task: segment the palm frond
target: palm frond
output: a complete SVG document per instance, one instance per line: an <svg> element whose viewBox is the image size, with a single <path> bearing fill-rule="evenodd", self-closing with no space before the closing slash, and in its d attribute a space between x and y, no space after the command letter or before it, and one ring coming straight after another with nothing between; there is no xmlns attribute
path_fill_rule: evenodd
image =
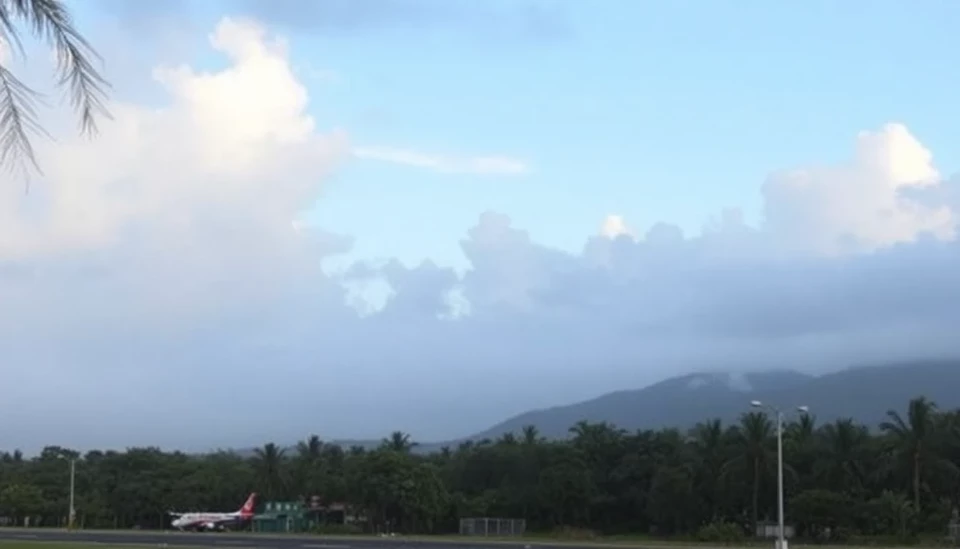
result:
<svg viewBox="0 0 960 549"><path fill-rule="evenodd" d="M18 79L9 69L0 66L0 163L6 166L11 166L19 159L26 159L39 171L34 151L29 139L28 132L34 132L48 135L38 122L35 107L37 92Z"/></svg>
<svg viewBox="0 0 960 549"><path fill-rule="evenodd" d="M887 417L891 420L882 422L879 426L881 431L899 436L905 436L910 433L910 429L899 413L893 410L888 410Z"/></svg>
<svg viewBox="0 0 960 549"><path fill-rule="evenodd" d="M58 87L67 87L71 105L80 115L79 128L82 135L91 136L98 132L97 121L98 116L111 118L105 105L107 88L111 87L94 65L93 60L100 60L100 56L74 27L69 12L61 0L0 0L0 36L22 54L23 48L16 25L19 20L27 23L34 34L52 46L57 58ZM47 134L39 126L33 106L39 94L16 79L8 69L3 67L0 98L0 160L8 166L18 160L26 160L40 172L28 132Z"/></svg>
<svg viewBox="0 0 960 549"><path fill-rule="evenodd" d="M15 25L14 13L10 9L8 2L4 1L0 3L0 38L12 47L15 47L17 52L22 56L25 56L25 52Z"/></svg>
<svg viewBox="0 0 960 549"><path fill-rule="evenodd" d="M74 27L69 12L60 0L11 0L19 16L32 24L34 34L47 40L57 53L58 64L57 68L60 75L59 85L69 85L72 106L81 113L80 129L82 133L90 134L97 133L96 115L110 116L104 104L106 97L106 90L110 85L94 66L92 59L103 60L86 40Z"/></svg>

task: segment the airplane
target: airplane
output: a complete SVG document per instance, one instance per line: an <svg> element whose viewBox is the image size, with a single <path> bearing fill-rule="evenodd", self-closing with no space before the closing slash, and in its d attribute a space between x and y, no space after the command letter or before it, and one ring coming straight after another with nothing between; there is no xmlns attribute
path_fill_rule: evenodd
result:
<svg viewBox="0 0 960 549"><path fill-rule="evenodd" d="M244 504L237 512L191 512L181 513L169 511L169 515L176 517L170 525L180 530L211 531L221 531L226 529L228 525L234 525L250 520L254 514L254 504L257 493L251 493Z"/></svg>

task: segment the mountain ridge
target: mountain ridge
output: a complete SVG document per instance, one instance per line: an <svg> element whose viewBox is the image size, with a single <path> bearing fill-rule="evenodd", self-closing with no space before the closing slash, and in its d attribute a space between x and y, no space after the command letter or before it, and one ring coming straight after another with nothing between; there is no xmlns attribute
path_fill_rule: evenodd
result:
<svg viewBox="0 0 960 549"><path fill-rule="evenodd" d="M528 411L511 417L484 430L464 437L445 441L421 442L414 448L418 452L430 452L469 441L493 440L507 433L519 434L524 426L534 424L541 436L554 439L568 437L570 427L581 421L597 422L606 421L626 430L667 428L690 428L707 419L720 419L726 423L737 421L740 415L749 410L751 400L760 400L790 412L797 406L807 406L820 423L848 417L874 428L882 421L887 409L903 410L911 398L923 395L945 408L960 407L960 358L950 358L856 366L818 376L787 369L749 372L698 372L672 377L638 389L624 389L606 393L592 399ZM348 447L356 445L367 448L379 446L380 440L334 440L329 443Z"/></svg>
<svg viewBox="0 0 960 549"><path fill-rule="evenodd" d="M726 422L734 421L748 409L750 400L760 400L789 409L804 404L823 422L847 416L872 426L881 421L886 409L902 409L910 399L922 394L946 407L960 407L960 391L950 389L960 387L960 360L944 359L852 367L816 376L788 370L733 374L720 372L688 374L671 378L640 389L613 392L583 402L517 415L466 439L496 438L507 432L518 432L523 423L536 425L543 435L553 438L565 436L567 429L578 421L608 421L628 430L669 427L689 428L704 420L718 418ZM742 376L748 387L720 387L717 381L725 377Z"/></svg>

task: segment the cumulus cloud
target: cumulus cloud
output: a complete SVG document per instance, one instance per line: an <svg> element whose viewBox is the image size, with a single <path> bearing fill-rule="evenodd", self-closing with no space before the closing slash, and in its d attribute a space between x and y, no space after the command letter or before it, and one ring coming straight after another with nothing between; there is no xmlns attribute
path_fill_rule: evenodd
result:
<svg viewBox="0 0 960 549"><path fill-rule="evenodd" d="M294 229L290 222L315 198L321 183L347 151L346 139L341 133L319 134L306 110L307 92L290 71L283 42L265 39L264 30L252 21L225 19L210 37L211 46L228 57L233 66L218 73L195 73L189 66L156 68L153 78L169 93L170 104L158 110L120 102L111 105L116 121L105 126L98 140L71 139L46 143L39 155L48 175L29 196L17 192L15 185L5 184L0 202L0 258L24 261L76 257L110 266L110 276L131 276L131 284L144 273L176 284L163 284L161 303L183 291L191 299L214 283L222 290L224 275L237 268L265 272L269 267L250 259L253 250L278 256L294 256L324 240Z"/></svg>
<svg viewBox="0 0 960 549"><path fill-rule="evenodd" d="M921 234L929 233L940 239L953 239L956 222L955 214L947 204L924 204L904 194L905 190L940 186L941 177L932 163L932 154L901 124L890 123L876 132L861 132L857 139L853 158L847 165L786 171L772 175L764 186L766 229L776 237L778 245L825 253L839 253L852 250L871 250L897 243L914 241Z"/></svg>
<svg viewBox="0 0 960 549"><path fill-rule="evenodd" d="M324 272L324 260L350 250L351 239L299 221L319 197L326 178L358 152L342 131L323 131L307 113L308 92L291 71L285 44L252 20L224 19L210 36L210 45L230 62L223 70L202 73L189 66L159 68L152 74L168 100L160 107L118 102L111 107L115 118L95 141L66 138L40 149L47 176L26 196L17 182L0 181L0 346L4 359L0 374L12 390L0 402L0 439L30 449L49 442L76 446L154 444L192 448L292 440L314 431L326 437L376 437L401 428L421 439L440 439L482 429L510 414L651 382L674 373L700 369L741 371L767 367L825 370L860 362L955 354L960 251L956 242L957 187L939 175L930 153L902 124L892 124L855 136L849 160L840 165L786 170L763 181L764 221L752 228L735 209L723 212L698 235L687 235L665 221L641 231L617 215L598 221L601 229L576 253L539 244L505 214L485 211L459 243L470 265L463 274L430 261L411 267L397 261L349 266L336 276ZM374 280L388 287L382 307L359 315L350 285Z"/></svg>
<svg viewBox="0 0 960 549"><path fill-rule="evenodd" d="M477 156L464 158L425 153L406 149L391 147L357 147L352 150L355 157L366 160L374 160L424 169L440 173L455 174L496 175L522 175L528 173L529 169L526 163L521 160L503 156Z"/></svg>
<svg viewBox="0 0 960 549"><path fill-rule="evenodd" d="M47 176L26 196L9 180L0 187L0 257L9 268L2 279L4 346L23 357L16 371L27 399L53 376L70 375L102 392L121 395L124 377L135 380L133 395L148 378L208 382L217 374L194 373L182 356L159 363L156 353L183 337L231 319L229 309L252 308L284 298L293 286L299 287L296 299L316 305L324 301L339 302L339 290L325 281L318 262L326 255L344 250L342 239L294 224L299 214L315 200L321 184L350 149L342 132L320 133L306 110L308 94L290 70L283 41L267 37L263 28L251 20L224 19L210 36L210 45L229 59L230 67L217 73L200 73L187 66L157 68L154 73L155 82L167 92L170 102L159 109L116 101L111 107L115 121L104 124L98 140L67 139L40 143L39 155ZM41 341L57 341L56 347L32 352ZM78 399L95 397L78 389ZM47 404L30 401L26 409Z"/></svg>
<svg viewBox="0 0 960 549"><path fill-rule="evenodd" d="M621 215L613 214L609 214L604 220L601 227L601 234L609 238L616 238L623 236L634 237L633 230L629 227L624 219Z"/></svg>

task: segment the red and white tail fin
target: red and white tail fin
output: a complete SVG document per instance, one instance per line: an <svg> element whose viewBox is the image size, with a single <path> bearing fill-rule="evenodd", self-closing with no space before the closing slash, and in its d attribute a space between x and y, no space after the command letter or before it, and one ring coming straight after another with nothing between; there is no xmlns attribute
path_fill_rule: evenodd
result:
<svg viewBox="0 0 960 549"><path fill-rule="evenodd" d="M253 516L254 512L256 493L251 493L248 497L246 501L239 511L240 516Z"/></svg>

